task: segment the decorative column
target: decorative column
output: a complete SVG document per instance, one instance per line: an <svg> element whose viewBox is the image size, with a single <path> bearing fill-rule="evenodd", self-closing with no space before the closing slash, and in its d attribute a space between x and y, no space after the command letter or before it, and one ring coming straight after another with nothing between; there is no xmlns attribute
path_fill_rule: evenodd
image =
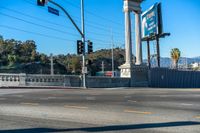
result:
<svg viewBox="0 0 200 133"><path fill-rule="evenodd" d="M124 64L118 68L122 69L121 70L121 74L120 72L121 77L128 78L132 77L131 76L132 62L132 45L131 30L131 18L130 13L133 11L129 9L128 3L129 1L128 0L124 0L124 6L125 22L125 64Z"/></svg>
<svg viewBox="0 0 200 133"><path fill-rule="evenodd" d="M126 60L125 64L130 65L132 62L132 45L131 30L131 23L130 14L130 10L129 12L126 8L125 11L125 46L126 52L125 50L126 58L125 56Z"/></svg>
<svg viewBox="0 0 200 133"><path fill-rule="evenodd" d="M141 39L141 23L140 16L141 8L140 4L141 4L143 0L122 0L124 1L124 5L125 21L125 60L125 64L119 67L121 71L121 77L130 78L132 78L135 72L136 66L134 66L132 59L132 46L131 29L131 22L130 13L133 12L137 13L136 16L136 20L135 18L136 24L136 60L137 65L140 65L142 62L142 56Z"/></svg>
<svg viewBox="0 0 200 133"><path fill-rule="evenodd" d="M136 13L135 11L135 28L136 42L136 65L141 65L142 63L142 49L141 34L141 11L137 11Z"/></svg>

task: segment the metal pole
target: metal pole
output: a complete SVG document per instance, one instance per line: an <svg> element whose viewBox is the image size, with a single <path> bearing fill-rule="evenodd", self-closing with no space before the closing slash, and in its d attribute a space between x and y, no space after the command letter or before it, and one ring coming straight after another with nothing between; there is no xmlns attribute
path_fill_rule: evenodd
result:
<svg viewBox="0 0 200 133"><path fill-rule="evenodd" d="M60 8L67 16L75 27L80 34L82 38L84 35L74 21L67 11L61 6L57 3L51 0L49 0L49 2Z"/></svg>
<svg viewBox="0 0 200 133"><path fill-rule="evenodd" d="M159 68L160 66L160 50L159 41L159 37L160 36L156 35L157 49L157 62Z"/></svg>
<svg viewBox="0 0 200 133"><path fill-rule="evenodd" d="M151 67L150 54L150 48L149 39L147 39L147 47L148 59L148 64L150 70Z"/></svg>
<svg viewBox="0 0 200 133"><path fill-rule="evenodd" d="M111 29L111 35L112 39L111 37L112 41L111 44L112 42L112 77L114 77L114 51L113 48L114 48L113 44L114 46L113 41L113 31Z"/></svg>
<svg viewBox="0 0 200 133"><path fill-rule="evenodd" d="M55 75L54 74L54 67L53 58L53 54L50 55L51 67L51 76Z"/></svg>
<svg viewBox="0 0 200 133"><path fill-rule="evenodd" d="M55 2L51 0L49 0L49 2L60 8L67 16L75 27L80 34L82 38L83 44L84 42L84 47L82 57L83 63L82 67L83 81L83 88L86 88L86 80L85 65L85 31L84 16L84 2L85 1L81 0L81 8L82 24L82 31L81 31L72 18L66 10L61 6Z"/></svg>
<svg viewBox="0 0 200 133"><path fill-rule="evenodd" d="M82 71L83 77L83 88L86 88L86 75L85 68L86 70L85 65L85 29L84 14L84 0L81 0L81 12L82 26L82 35L83 33L82 40L83 44L84 42L83 47L84 47L83 50L82 58L83 62L82 67L83 73Z"/></svg>

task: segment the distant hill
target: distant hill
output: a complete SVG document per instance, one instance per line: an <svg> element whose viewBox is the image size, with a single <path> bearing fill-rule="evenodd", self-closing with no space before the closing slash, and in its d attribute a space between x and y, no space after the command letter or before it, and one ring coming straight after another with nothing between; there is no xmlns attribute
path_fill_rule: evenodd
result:
<svg viewBox="0 0 200 133"><path fill-rule="evenodd" d="M179 64L184 65L188 64L187 65L191 64L195 62L199 62L200 64L200 57L189 58L185 57L181 57L179 61ZM161 57L161 67L170 67L172 63L171 58L165 57ZM151 62L153 66L156 65L156 59L152 59ZM145 59L144 62L147 63L147 59Z"/></svg>

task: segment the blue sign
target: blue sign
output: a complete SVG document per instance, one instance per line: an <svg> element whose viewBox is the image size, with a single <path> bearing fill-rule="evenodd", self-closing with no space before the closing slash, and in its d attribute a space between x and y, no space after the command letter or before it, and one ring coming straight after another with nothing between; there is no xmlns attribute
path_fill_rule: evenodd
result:
<svg viewBox="0 0 200 133"><path fill-rule="evenodd" d="M157 3L152 6L152 7L142 14L142 38L149 37L153 35L157 35L162 33L162 23L161 8L161 4L159 3Z"/></svg>
<svg viewBox="0 0 200 133"><path fill-rule="evenodd" d="M49 12L58 16L59 16L59 10L53 8L48 6L48 12Z"/></svg>

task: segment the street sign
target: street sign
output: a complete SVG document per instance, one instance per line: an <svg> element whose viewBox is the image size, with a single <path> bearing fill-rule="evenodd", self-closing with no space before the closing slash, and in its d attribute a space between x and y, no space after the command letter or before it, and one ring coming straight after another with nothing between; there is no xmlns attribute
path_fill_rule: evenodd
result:
<svg viewBox="0 0 200 133"><path fill-rule="evenodd" d="M56 9L48 6L48 12L49 12L58 16L59 16L59 10Z"/></svg>
<svg viewBox="0 0 200 133"><path fill-rule="evenodd" d="M87 67L82 67L82 73L87 74L88 72Z"/></svg>

